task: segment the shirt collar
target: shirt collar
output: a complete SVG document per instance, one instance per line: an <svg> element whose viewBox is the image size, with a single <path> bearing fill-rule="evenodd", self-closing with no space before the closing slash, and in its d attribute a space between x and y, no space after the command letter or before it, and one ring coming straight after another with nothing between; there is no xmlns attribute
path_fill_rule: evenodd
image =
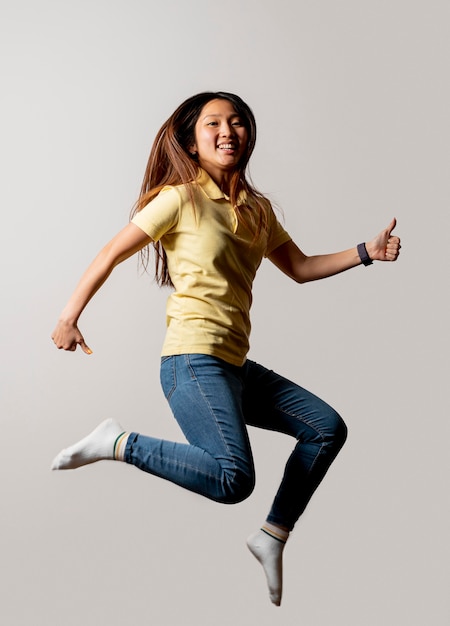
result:
<svg viewBox="0 0 450 626"><path fill-rule="evenodd" d="M196 180L197 183L202 189L209 199L213 200L217 200L222 199L229 200L229 196L224 193L204 169L200 169L200 172ZM239 194L237 205L245 204L247 200L247 194L243 189Z"/></svg>

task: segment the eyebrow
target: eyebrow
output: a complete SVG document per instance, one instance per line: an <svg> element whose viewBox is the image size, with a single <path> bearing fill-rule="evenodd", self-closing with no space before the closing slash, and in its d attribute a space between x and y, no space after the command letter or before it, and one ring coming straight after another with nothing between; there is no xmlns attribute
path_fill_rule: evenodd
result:
<svg viewBox="0 0 450 626"><path fill-rule="evenodd" d="M224 115L217 113L209 114L204 116L203 119L207 119L209 117L231 117L229 118L236 117L241 117L241 115L236 112L235 112L229 116Z"/></svg>

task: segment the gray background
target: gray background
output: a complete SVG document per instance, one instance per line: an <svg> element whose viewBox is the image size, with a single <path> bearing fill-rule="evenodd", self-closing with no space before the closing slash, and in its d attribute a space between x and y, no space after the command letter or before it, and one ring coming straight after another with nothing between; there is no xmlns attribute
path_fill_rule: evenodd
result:
<svg viewBox="0 0 450 626"><path fill-rule="evenodd" d="M135 0L0 0L2 229L0 250L2 267L0 516L1 591L0 622L12 626L153 624L159 626L301 624L305 626L443 626L449 624L448 377L449 88L450 4L445 0L310 1L304 0L153 1ZM344 249L376 234L396 215L404 247L398 264L361 268L321 283L297 286L264 262L256 282L251 356L317 392L341 412L350 427L349 441L289 542L285 555L285 593L281 609L270 605L261 569L245 548L244 539L263 521L293 442L278 435L250 430L257 468L257 488L249 500L233 508L213 504L122 464L102 463L73 472L50 473L52 456L111 415L127 428L166 437L180 437L159 388L158 369L167 292L158 290L149 277L140 276L134 259L120 266L83 316L80 326L95 354L57 352L49 338L58 316L80 275L99 248L125 224L140 185L151 142L159 126L183 99L206 88L236 91L254 108L260 134L251 169L255 184L283 209L287 228L306 254Z"/></svg>

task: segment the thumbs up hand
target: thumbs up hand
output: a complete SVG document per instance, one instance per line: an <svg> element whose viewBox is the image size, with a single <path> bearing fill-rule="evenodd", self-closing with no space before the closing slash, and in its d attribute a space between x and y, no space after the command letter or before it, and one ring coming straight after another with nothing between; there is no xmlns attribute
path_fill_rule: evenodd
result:
<svg viewBox="0 0 450 626"><path fill-rule="evenodd" d="M400 241L400 237L391 234L396 225L396 220L394 217L390 224L374 238L370 241L366 243L366 248L370 259L381 261L396 261L398 257L401 248Z"/></svg>

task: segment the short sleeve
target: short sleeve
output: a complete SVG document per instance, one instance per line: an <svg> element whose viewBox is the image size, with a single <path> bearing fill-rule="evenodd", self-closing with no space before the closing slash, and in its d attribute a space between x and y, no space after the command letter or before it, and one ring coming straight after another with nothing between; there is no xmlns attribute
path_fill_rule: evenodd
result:
<svg viewBox="0 0 450 626"><path fill-rule="evenodd" d="M174 228L177 224L179 219L181 200L180 195L177 189L173 187L166 187L140 211L132 218L131 222L138 226L142 230L155 242Z"/></svg>
<svg viewBox="0 0 450 626"><path fill-rule="evenodd" d="M269 228L268 239L265 254L266 258L278 247L283 244L291 240L291 237L278 220L271 206L269 212Z"/></svg>

